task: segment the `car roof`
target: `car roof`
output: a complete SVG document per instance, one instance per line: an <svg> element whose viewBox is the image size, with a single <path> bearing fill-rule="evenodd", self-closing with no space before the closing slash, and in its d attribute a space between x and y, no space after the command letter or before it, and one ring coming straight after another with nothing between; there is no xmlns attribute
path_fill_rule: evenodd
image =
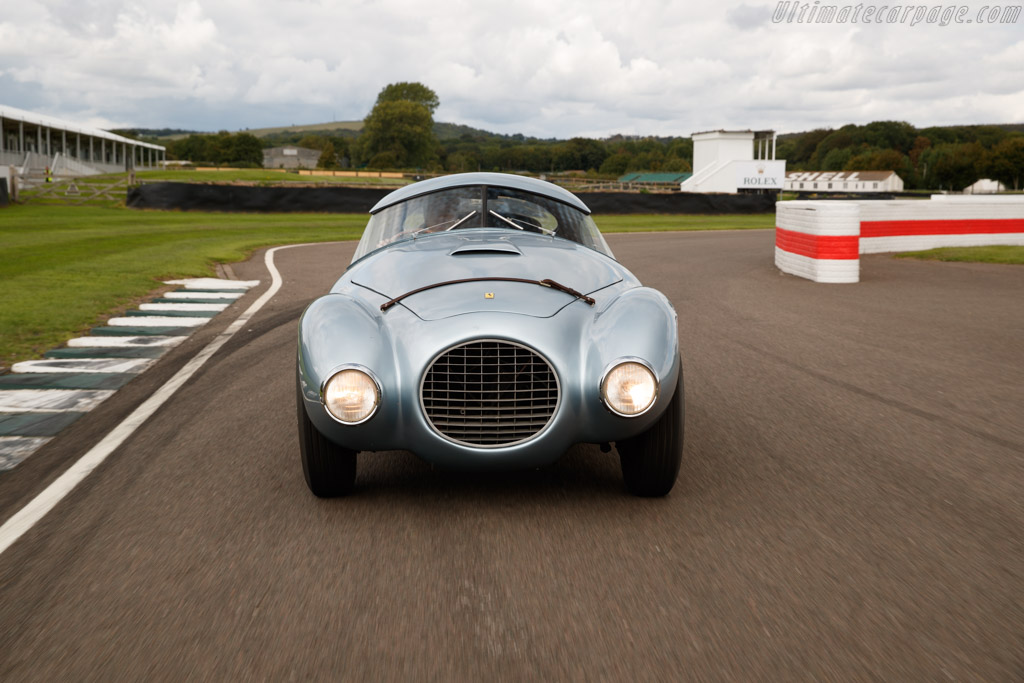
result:
<svg viewBox="0 0 1024 683"><path fill-rule="evenodd" d="M568 204L588 214L592 213L588 207L576 196L558 185L529 177L510 174L479 172L448 175L417 182L403 187L383 197L370 211L371 215L383 209L409 199L426 194L456 187L487 185L531 192Z"/></svg>

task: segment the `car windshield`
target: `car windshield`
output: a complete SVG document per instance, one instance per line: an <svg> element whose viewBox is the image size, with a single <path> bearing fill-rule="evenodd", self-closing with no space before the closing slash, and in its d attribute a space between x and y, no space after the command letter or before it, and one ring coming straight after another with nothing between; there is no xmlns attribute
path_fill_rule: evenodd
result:
<svg viewBox="0 0 1024 683"><path fill-rule="evenodd" d="M610 249L590 216L577 208L553 199L532 193L500 187L469 186L449 189L415 197L388 207L372 215L354 255L353 262L388 244L435 233L472 228L496 228L542 234L573 241L612 257Z"/></svg>

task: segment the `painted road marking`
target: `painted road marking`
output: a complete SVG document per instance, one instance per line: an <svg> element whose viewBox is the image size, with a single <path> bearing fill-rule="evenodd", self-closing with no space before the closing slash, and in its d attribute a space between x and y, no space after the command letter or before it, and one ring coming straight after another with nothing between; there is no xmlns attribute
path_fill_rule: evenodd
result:
<svg viewBox="0 0 1024 683"><path fill-rule="evenodd" d="M169 299L179 299L183 300L196 299L214 299L235 300L243 296L243 293L233 292L208 292L208 293L184 291L166 292L162 298Z"/></svg>
<svg viewBox="0 0 1024 683"><path fill-rule="evenodd" d="M144 311L192 311L219 312L224 310L229 305L228 303L218 304L184 303L144 303L139 306L139 310Z"/></svg>
<svg viewBox="0 0 1024 683"><path fill-rule="evenodd" d="M101 361L129 359L157 359L201 326L180 318L213 318L243 295L248 283L243 288L235 281L205 279L200 284L217 287L217 291L207 292L199 290L183 292L184 298L156 299L125 313L126 317L143 316L145 320L134 320L131 325L117 325L94 328L91 336L72 339L66 347L46 351L47 361L72 359L88 361L77 365L33 362L16 366L15 373L0 377L0 391L0 399L0 434L4 434L4 450L0 450L0 470L13 467L49 438L96 405L151 363L105 363ZM153 325L153 317L174 318L171 326ZM97 368L123 370L128 372L96 372ZM56 417L50 413L66 413L66 417ZM10 457L1 456L9 450Z"/></svg>
<svg viewBox="0 0 1024 683"><path fill-rule="evenodd" d="M282 278L274 264L273 257L278 250L310 245L289 245L270 249L265 253L265 264L272 277L271 286L255 302L143 403L59 477L0 527L0 554L7 549L44 516L112 453L153 414L201 367L269 301L276 295L282 284Z"/></svg>
<svg viewBox="0 0 1024 683"><path fill-rule="evenodd" d="M100 348L123 347L173 347L184 341L185 337L179 336L126 336L122 337L100 336L75 337L67 342L67 346L71 348Z"/></svg>
<svg viewBox="0 0 1024 683"><path fill-rule="evenodd" d="M52 439L51 437L0 436L0 472L12 469L33 452Z"/></svg>
<svg viewBox="0 0 1024 683"><path fill-rule="evenodd" d="M192 317L197 318L212 318L217 316L220 311L189 311L167 310L160 311L144 310L128 310L124 315L128 317L134 317L143 316L148 318L157 317L171 317L179 319Z"/></svg>
<svg viewBox="0 0 1024 683"><path fill-rule="evenodd" d="M108 326L115 327L157 327L161 326L172 327L198 327L204 325L209 322L210 318L202 317L177 317L155 316L135 316L131 317L119 317L108 319Z"/></svg>
<svg viewBox="0 0 1024 683"><path fill-rule="evenodd" d="M118 358L159 358L171 349L168 347L117 347L113 348L60 348L51 350L45 353L44 357L48 359Z"/></svg>
<svg viewBox="0 0 1024 683"><path fill-rule="evenodd" d="M63 412L7 413L0 413L0 436L54 436L86 413L68 411Z"/></svg>
<svg viewBox="0 0 1024 683"><path fill-rule="evenodd" d="M142 372L156 361L150 359L91 359L34 360L15 363L12 367L12 373L75 373L92 372L115 373L131 373L136 374Z"/></svg>
<svg viewBox="0 0 1024 683"><path fill-rule="evenodd" d="M0 392L0 412L61 412L66 411L85 412L90 410L113 394L113 390L34 389L20 389Z"/></svg>
<svg viewBox="0 0 1024 683"><path fill-rule="evenodd" d="M113 327L108 326L92 328L90 331L93 336L127 336L131 335L146 336L171 336L186 337L196 330L188 327L166 326L147 327L131 326L123 326Z"/></svg>
<svg viewBox="0 0 1024 683"><path fill-rule="evenodd" d="M192 278L188 279L165 281L165 284L180 285L191 290L197 289L226 290L247 290L259 284L259 280L249 281L225 280L214 278Z"/></svg>
<svg viewBox="0 0 1024 683"><path fill-rule="evenodd" d="M136 375L120 373L91 373L79 374L27 373L15 374L0 375L0 389L24 389L28 388L45 389L51 388L72 389L118 389L132 379Z"/></svg>

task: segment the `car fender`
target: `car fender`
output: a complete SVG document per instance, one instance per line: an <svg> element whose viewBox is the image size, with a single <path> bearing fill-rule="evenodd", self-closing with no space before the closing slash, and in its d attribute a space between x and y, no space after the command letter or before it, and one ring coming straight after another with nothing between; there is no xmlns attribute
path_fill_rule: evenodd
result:
<svg viewBox="0 0 1024 683"><path fill-rule="evenodd" d="M387 393L387 385L392 383L391 373L394 363L390 334L379 313L362 300L343 294L329 294L312 302L303 313L299 322L298 349L298 375L302 394L306 401L320 403L321 384L342 365L360 365L370 370L380 384L382 393Z"/></svg>
<svg viewBox="0 0 1024 683"><path fill-rule="evenodd" d="M635 287L624 291L596 313L590 336L586 363L592 377L595 373L601 378L618 361L625 358L639 359L649 365L659 380L659 394L654 406L641 418L615 418L623 420L637 420L645 424L651 422L664 411L673 396L681 367L678 337L678 323L676 311L667 298L659 291L646 287Z"/></svg>

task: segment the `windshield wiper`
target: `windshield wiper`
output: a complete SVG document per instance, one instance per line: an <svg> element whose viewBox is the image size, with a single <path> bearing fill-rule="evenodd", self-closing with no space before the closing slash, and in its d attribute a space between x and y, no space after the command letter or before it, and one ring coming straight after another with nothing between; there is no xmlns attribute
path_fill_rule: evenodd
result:
<svg viewBox="0 0 1024 683"><path fill-rule="evenodd" d="M494 281L513 282L533 284L558 290L583 301L592 306L597 303L594 299L567 286L550 279L536 280L506 277L478 277L453 280L436 283L415 289L390 300L379 306L382 312L386 311L405 298L424 291L444 286L472 282Z"/></svg>
<svg viewBox="0 0 1024 683"><path fill-rule="evenodd" d="M513 219L504 216L498 213L493 210L489 210L489 213L512 227L520 230L531 229L538 230L547 235L555 235L555 230L550 230L539 225L531 223L525 223L521 224Z"/></svg>
<svg viewBox="0 0 1024 683"><path fill-rule="evenodd" d="M412 238L421 233L435 229L450 221L441 221L443 222L424 227L415 231L411 234ZM476 210L474 210L457 221L449 227L444 229L444 231L452 230L476 214Z"/></svg>
<svg viewBox="0 0 1024 683"><path fill-rule="evenodd" d="M477 213L475 209L454 224L450 227L445 230L449 231L454 229L473 216Z"/></svg>

